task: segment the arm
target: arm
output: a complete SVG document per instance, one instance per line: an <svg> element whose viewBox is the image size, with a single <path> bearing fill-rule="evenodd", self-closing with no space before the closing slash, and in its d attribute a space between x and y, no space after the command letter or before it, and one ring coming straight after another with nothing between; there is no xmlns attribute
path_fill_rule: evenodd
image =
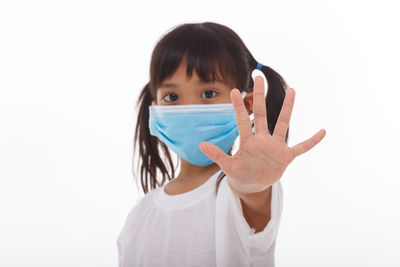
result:
<svg viewBox="0 0 400 267"><path fill-rule="evenodd" d="M270 220L271 216L271 201L272 185L265 190L261 192L244 195L239 195L242 207L244 217L247 222L251 228L255 228L255 233L259 232L263 230Z"/></svg>
<svg viewBox="0 0 400 267"><path fill-rule="evenodd" d="M283 195L281 181L279 180L261 193L253 194L250 197L249 194L237 194L237 191L229 190L229 185L227 190L230 195L230 202L232 219L239 235L241 242L246 251L246 254L251 258L255 259L255 257L264 262L268 262L274 249L274 245L279 227L283 204ZM268 219L261 215L263 211L265 216L265 208L260 208L261 212L256 212L257 216L255 217L266 219L261 221L260 225L257 225L257 219L253 222L251 216L244 215L248 211L252 211L245 202L258 204L262 206L258 201L253 201L257 195L262 196L262 195L267 195L266 200L269 203L265 205L267 212L266 212ZM228 178L225 182L229 182Z"/></svg>

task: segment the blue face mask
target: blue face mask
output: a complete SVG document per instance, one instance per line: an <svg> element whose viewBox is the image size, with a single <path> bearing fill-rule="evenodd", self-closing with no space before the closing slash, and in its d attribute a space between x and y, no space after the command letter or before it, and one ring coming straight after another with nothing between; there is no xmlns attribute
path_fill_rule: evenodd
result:
<svg viewBox="0 0 400 267"><path fill-rule="evenodd" d="M200 143L207 141L217 146L226 153L229 151L239 134L236 121L234 108L232 103L225 103L223 104L206 104L184 105L161 105L149 106L149 122L150 134L159 138L162 142L179 156L192 164L200 166L207 166L215 163L207 157L199 148ZM242 99L244 99L246 92L242 92Z"/></svg>

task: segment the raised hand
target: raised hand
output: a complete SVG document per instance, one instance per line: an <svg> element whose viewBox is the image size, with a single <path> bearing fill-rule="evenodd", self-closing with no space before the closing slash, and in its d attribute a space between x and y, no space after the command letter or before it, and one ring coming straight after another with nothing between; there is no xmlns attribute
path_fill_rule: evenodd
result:
<svg viewBox="0 0 400 267"><path fill-rule="evenodd" d="M268 127L267 114L264 96L264 84L262 76L256 76L253 91L253 108L255 132L253 134L250 120L239 90L235 87L231 92L231 98L235 111L235 115L239 133L240 141L240 147L235 155L231 156L226 154L218 147L208 142L201 142L200 147L201 151L220 166L221 170L227 175L227 181L232 190L240 195L250 194L260 192L265 190L280 179L288 165L298 156L310 150L324 138L326 131L322 129L308 139L294 146L290 147L285 143L285 139L294 103L295 96L295 92L293 88L287 88L286 95L272 136L269 132Z"/></svg>

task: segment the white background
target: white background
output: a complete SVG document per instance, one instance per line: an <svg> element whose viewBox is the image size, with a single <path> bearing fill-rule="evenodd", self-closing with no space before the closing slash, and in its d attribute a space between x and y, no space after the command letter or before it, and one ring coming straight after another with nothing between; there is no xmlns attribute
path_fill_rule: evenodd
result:
<svg viewBox="0 0 400 267"><path fill-rule="evenodd" d="M394 1L160 1L13 1L0 1L0 266L118 266L116 239L130 210L141 197L132 176L133 133L137 114L135 106L139 92L148 81L151 52L159 38L172 27L182 23L213 21L228 26L238 34L258 61L275 69L297 92L291 120L289 147L310 137L320 129L326 129L327 135L318 145L292 162L281 179L284 191L284 207L276 247L276 266L400 266L400 255L399 138L399 76L400 45L398 8Z"/></svg>

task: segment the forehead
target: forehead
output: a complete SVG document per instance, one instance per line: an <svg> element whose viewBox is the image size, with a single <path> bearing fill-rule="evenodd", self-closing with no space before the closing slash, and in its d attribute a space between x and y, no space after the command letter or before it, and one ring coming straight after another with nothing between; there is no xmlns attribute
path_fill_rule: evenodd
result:
<svg viewBox="0 0 400 267"><path fill-rule="evenodd" d="M224 79L220 73L218 71L214 82L206 82L201 80L197 73L195 69L193 69L191 77L190 78L188 74L186 71L186 65L183 61L172 76L166 79L160 84L159 88L174 88L179 87L180 84L192 84L197 85L212 84L216 84L228 86L229 82Z"/></svg>

